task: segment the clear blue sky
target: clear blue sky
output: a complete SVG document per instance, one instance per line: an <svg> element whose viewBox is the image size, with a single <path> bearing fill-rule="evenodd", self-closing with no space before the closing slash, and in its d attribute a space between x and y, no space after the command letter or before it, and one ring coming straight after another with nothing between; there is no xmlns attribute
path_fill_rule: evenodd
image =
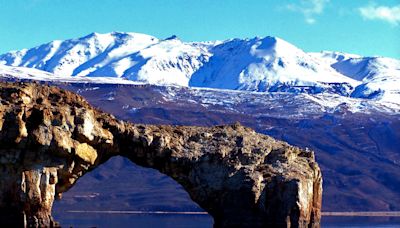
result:
<svg viewBox="0 0 400 228"><path fill-rule="evenodd" d="M164 38L175 35L186 41L195 41L220 40L230 38L245 38L270 35L280 37L307 51L334 50L371 56L376 55L400 58L400 0L369 1L365 0L0 0L0 53L34 46L57 39L63 39L80 37L92 32L104 33L114 31L138 32L153 35L159 38Z"/></svg>

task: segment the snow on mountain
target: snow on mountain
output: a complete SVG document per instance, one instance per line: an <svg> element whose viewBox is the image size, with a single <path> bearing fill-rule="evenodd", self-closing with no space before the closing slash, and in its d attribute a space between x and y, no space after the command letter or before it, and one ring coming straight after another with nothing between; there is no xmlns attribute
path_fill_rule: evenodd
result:
<svg viewBox="0 0 400 228"><path fill-rule="evenodd" d="M15 67L3 65L0 64L0 76L4 77L8 77L12 78L21 79L32 77L35 77L39 79L45 79L50 78L50 79L54 77L55 76L51 73L39 70L33 68L21 67Z"/></svg>
<svg viewBox="0 0 400 228"><path fill-rule="evenodd" d="M154 84L171 84L187 86L191 75L201 66L203 62L207 61L210 54L208 52L208 45L204 43L185 43L174 37L163 40L159 40L154 37L142 34L113 32L114 33L104 34L93 33L87 36L81 38L62 41L55 41L27 50L12 52L0 56L0 63L13 66L20 66L34 68L50 72L62 76L96 76L121 77L136 81L144 82Z"/></svg>
<svg viewBox="0 0 400 228"><path fill-rule="evenodd" d="M359 58L363 57L359 55L346 53L333 51L323 51L319 52L313 52L307 53L318 60L315 61L322 61L327 64L330 65L331 65L340 61L344 61L349 59L352 58Z"/></svg>
<svg viewBox="0 0 400 228"><path fill-rule="evenodd" d="M400 103L400 61L395 59L380 57L363 57L356 55L334 52L323 52L321 53L311 53L311 55L317 58L325 59L328 64L339 73L355 80L360 81L360 84L355 89L351 95L352 97L373 99L377 99L396 103Z"/></svg>
<svg viewBox="0 0 400 228"><path fill-rule="evenodd" d="M231 110L236 111L236 104L247 104L260 107L267 107L271 110L278 116L302 117L305 113L314 114L325 112L331 113L341 111L356 113L358 112L367 113L376 111L397 114L400 112L400 102L394 104L389 102L351 98L329 93L310 94L304 93L297 94L284 92L272 93L224 89L202 88L192 88L176 86L150 86L151 90L158 91L162 94L164 101L173 101L183 105L186 102L195 102L200 103L203 107L207 107L211 105L220 105ZM12 81L19 80L31 80L48 82L57 85L67 83L75 83L79 84L86 83L82 88L82 91L100 89L103 85L103 89L113 85L126 85L141 86L146 84L140 82L129 80L123 78L107 77L61 76L35 69L24 67L17 67L2 65L0 63L0 80ZM101 99L113 100L114 96L112 92L105 91ZM292 108L286 112L281 111L288 107ZM278 104L282 103L286 104L283 106Z"/></svg>
<svg viewBox="0 0 400 228"><path fill-rule="evenodd" d="M130 62L131 67L127 67L121 76L130 80L144 82L152 84L165 85L173 85L188 86L188 83L192 74L202 66L204 62L208 61L210 54L208 51L208 45L200 43L185 43L175 37L171 37L149 46L115 63L115 64L120 65L121 61ZM106 72L100 72L95 72L90 75L105 75ZM108 67L112 69L114 65L108 65Z"/></svg>
<svg viewBox="0 0 400 228"><path fill-rule="evenodd" d="M124 83L128 81L161 85L171 85L269 92L301 92L311 94L326 92L359 98L378 99L399 102L399 61L387 58L369 58L356 55L337 52L306 53L293 45L281 39L273 37L246 39L233 39L220 42L183 42L174 36L166 39L159 39L145 34L113 32L106 34L93 33L81 38L62 41L54 41L34 48L11 52L0 55L0 64L33 68L53 73L46 76L54 80L93 81L92 76L101 82L105 81L110 82L115 78L115 83Z"/></svg>
<svg viewBox="0 0 400 228"><path fill-rule="evenodd" d="M395 78L399 77L400 73L400 61L395 59L380 57L365 57L363 58L351 58L347 60L343 61L339 61L333 64L332 63L332 68L343 74L356 80L365 82L369 82L378 78L386 77L388 79Z"/></svg>
<svg viewBox="0 0 400 228"><path fill-rule="evenodd" d="M356 87L352 95L353 97L370 98L377 97L382 100L390 101L395 103L400 101L400 61L394 59L379 57L367 58L351 59L333 64L332 67L343 74L362 81L362 84Z"/></svg>
<svg viewBox="0 0 400 228"><path fill-rule="evenodd" d="M124 57L136 51L136 52L152 44L158 42L158 39L148 35L133 33L122 33L112 32L114 33L104 34L93 33L81 38L62 41L55 41L27 50L12 52L0 56L0 63L13 66L20 66L34 68L60 75L68 76L73 75L75 76L88 75L100 68L116 60ZM120 76L115 73L110 71L104 76Z"/></svg>
<svg viewBox="0 0 400 228"><path fill-rule="evenodd" d="M0 64L0 79L11 80L9 81L22 80L29 80L49 82L65 83L63 82L72 83L82 83L105 84L143 84L143 83L127 80L122 78L108 77L89 77L75 76L77 77L55 75L51 73L36 69L33 68L8 66Z"/></svg>
<svg viewBox="0 0 400 228"><path fill-rule="evenodd" d="M287 86L319 86L323 87L323 83L347 83L351 85L357 85L357 81L353 80L338 73L330 67L319 63L307 54L293 45L281 39L273 37L266 37L247 40L234 39L223 43L214 47L211 51L213 55L207 63L193 75L189 85L199 87L221 88L258 91L279 91Z"/></svg>
<svg viewBox="0 0 400 228"><path fill-rule="evenodd" d="M102 34L93 33L82 38L51 42L32 49L8 53L0 56L0 63L13 66L21 66L34 68L54 73L56 75L120 77L135 81L153 84L205 87L259 91L282 91L291 90L295 87L312 87L311 90L323 91L330 88L327 83L342 83L351 88L357 85L356 81L343 76L324 64L320 64L303 51L281 39L272 37L248 39L235 39L222 42L196 43L183 42L176 37L160 40L148 35L133 33L114 33ZM297 88L293 90L302 90L305 88ZM340 90L348 90L346 87Z"/></svg>

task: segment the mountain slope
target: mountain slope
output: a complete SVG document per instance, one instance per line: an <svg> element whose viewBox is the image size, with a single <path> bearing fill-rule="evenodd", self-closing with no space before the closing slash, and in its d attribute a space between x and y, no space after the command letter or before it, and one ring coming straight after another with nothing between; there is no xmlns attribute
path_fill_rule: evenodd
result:
<svg viewBox="0 0 400 228"><path fill-rule="evenodd" d="M357 86L353 94L353 97L367 98L380 96L385 100L393 102L398 102L400 99L400 61L388 58L376 57L374 58L353 58L333 64L332 67L339 72L357 80L361 80L363 84Z"/></svg>
<svg viewBox="0 0 400 228"><path fill-rule="evenodd" d="M158 39L149 35L134 33L113 32L106 34L93 33L84 37L62 41L54 41L34 48L11 52L0 55L0 64L33 68L53 73L59 77L87 81L91 77L106 77L108 82L115 78L115 83L130 81L160 85L172 85L267 92L285 92L314 94L323 92L358 98L382 100L396 103L400 101L399 91L400 85L400 61L388 58L373 58L337 52L306 53L302 50L283 40L275 37L270 37L247 39L233 39L224 41L208 42L184 42L173 36L166 39Z"/></svg>
<svg viewBox="0 0 400 228"><path fill-rule="evenodd" d="M318 59L317 61L322 61L326 64L331 65L340 61L344 61L349 59L352 58L359 58L363 57L359 55L346 53L334 51L323 51L319 52L313 52L307 53L311 56Z"/></svg>
<svg viewBox="0 0 400 228"><path fill-rule="evenodd" d="M194 74L190 82L190 86L232 89L259 91L280 91L285 86L316 86L323 87L322 83L347 83L351 85L356 85L357 81L353 80L338 73L331 68L319 63L306 53L289 43L281 39L273 37L267 37L263 38L256 38L248 40L242 40L236 39L228 41L214 47L211 51L213 55L208 63Z"/></svg>
<svg viewBox="0 0 400 228"><path fill-rule="evenodd" d="M67 76L74 75L88 75L99 68L111 63L116 60L128 55L133 52L138 51L154 43L158 42L158 39L144 34L128 33L115 33L103 34L93 33L81 38L62 41L53 41L31 49L12 52L0 56L0 62L6 65L27 67L39 69L59 75ZM110 71L108 76L115 76Z"/></svg>
<svg viewBox="0 0 400 228"><path fill-rule="evenodd" d="M154 84L208 87L230 89L265 91L283 84L305 86L313 86L321 82L334 82L356 84L356 81L343 76L338 73L331 68L320 64L301 50L283 40L273 37L246 39L235 39L222 42L196 43L184 43L175 36L162 40L143 34L114 32L107 34L101 34L93 33L81 38L62 41L54 41L31 49L8 53L0 56L0 63L12 66L20 66L34 68L64 76L95 76L122 77L131 80Z"/></svg>
<svg viewBox="0 0 400 228"><path fill-rule="evenodd" d="M390 102L396 103L400 101L400 61L395 59L380 57L363 57L355 55L333 52L324 52L320 53L311 53L314 57L322 59L338 72L348 77L361 82L355 89L351 97L364 98L374 98Z"/></svg>
<svg viewBox="0 0 400 228"><path fill-rule="evenodd" d="M113 32L114 33L104 34L93 33L81 38L62 41L54 41L28 50L24 50L8 53L0 56L0 62L6 65L27 67L34 68L53 73L59 76L92 76L121 77L136 81L154 84L171 84L187 86L191 74L201 66L203 61L207 61L209 54L207 50L208 45L200 43L185 43L174 37L162 40L144 34Z"/></svg>
<svg viewBox="0 0 400 228"><path fill-rule="evenodd" d="M108 77L86 77L78 76L74 77L68 76L61 76L57 75L44 71L32 68L24 67L17 67L2 65L0 63L0 79L11 80L9 81L22 80L32 80L45 82L70 83L83 83L106 84L143 84L143 83L127 80L122 78Z"/></svg>

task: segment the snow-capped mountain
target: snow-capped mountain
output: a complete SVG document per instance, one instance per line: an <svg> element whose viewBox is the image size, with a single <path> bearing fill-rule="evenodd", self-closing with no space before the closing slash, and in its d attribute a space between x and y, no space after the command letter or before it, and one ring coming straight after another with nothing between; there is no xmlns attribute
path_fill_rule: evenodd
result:
<svg viewBox="0 0 400 228"><path fill-rule="evenodd" d="M319 52L313 52L307 53L310 55L319 60L316 61L322 61L329 65L331 65L340 61L344 61L347 60L351 58L361 58L363 57L359 55L346 53L334 51L323 51Z"/></svg>
<svg viewBox="0 0 400 228"><path fill-rule="evenodd" d="M55 75L52 73L32 68L24 67L17 67L2 65L0 63L0 79L4 79L9 81L20 80L30 80L46 82L50 82L63 83L63 82L70 83L82 83L105 84L143 84L143 83L127 80L122 78L108 77L91 77L75 76L77 77Z"/></svg>
<svg viewBox="0 0 400 228"><path fill-rule="evenodd" d="M89 75L98 69L107 65L118 59L140 50L150 45L158 42L158 39L144 34L122 33L117 33L103 34L93 33L81 38L62 41L58 40L29 49L7 53L1 57L1 61L6 65L19 66L34 68L60 75L68 76L72 75L76 76L85 75ZM115 68L118 69L117 65Z"/></svg>
<svg viewBox="0 0 400 228"><path fill-rule="evenodd" d="M147 35L135 33L126 33L112 32L114 33L104 34L93 33L81 38L62 41L54 41L28 50L24 50L8 53L0 56L0 63L12 66L20 66L34 68L53 73L59 76L93 76L125 78L130 80L148 83L152 84L175 85L187 86L191 75L207 60L210 55L208 52L208 45L200 43L184 43L174 36L163 40Z"/></svg>
<svg viewBox="0 0 400 228"><path fill-rule="evenodd" d="M206 42L184 42L173 36L166 39L159 39L145 34L114 32L106 34L93 33L81 38L50 42L34 48L11 52L0 55L0 64L33 68L52 73L59 80L65 79L89 81L94 81L91 77L105 77L107 82L122 83L130 81L161 85L172 85L267 92L296 92L317 93L326 92L359 98L378 99L393 102L400 102L400 60L376 57L372 58L337 52L307 53L291 44L279 38L270 37L247 39L232 39L224 41ZM95 78L100 82L105 81Z"/></svg>
<svg viewBox="0 0 400 228"><path fill-rule="evenodd" d="M309 55L293 45L281 39L273 37L266 37L247 40L234 39L224 42L214 47L210 50L212 57L192 76L189 86L203 87L257 91L284 91L289 87L293 88L294 86L309 87L315 86L321 88L325 87L328 83L346 83L352 86L358 85L358 82L350 78L343 76L330 67L325 64L321 64Z"/></svg>
<svg viewBox="0 0 400 228"><path fill-rule="evenodd" d="M362 57L357 55L334 52L323 52L319 53L313 53L310 55L324 60L334 69L338 72L361 83L353 90L352 97L365 98L380 98L378 99L396 103L400 101L400 61L395 59L380 57Z"/></svg>

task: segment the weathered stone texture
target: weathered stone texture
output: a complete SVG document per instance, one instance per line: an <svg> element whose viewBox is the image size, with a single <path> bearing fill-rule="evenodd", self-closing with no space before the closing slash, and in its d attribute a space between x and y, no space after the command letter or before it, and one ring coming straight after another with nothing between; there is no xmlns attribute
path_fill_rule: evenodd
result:
<svg viewBox="0 0 400 228"><path fill-rule="evenodd" d="M237 124L229 126L218 126L210 128L175 126L161 126L134 124L117 120L111 115L102 112L92 107L80 96L54 87L42 86L35 84L14 84L0 83L0 224L37 227L44 226L57 226L51 216L51 207L55 197L60 198L62 193L72 187L78 178L114 156L123 155L139 165L156 169L174 179L186 189L193 200L213 216L215 227L318 227L321 215L322 179L320 169L315 161L313 152L297 148Z"/></svg>

